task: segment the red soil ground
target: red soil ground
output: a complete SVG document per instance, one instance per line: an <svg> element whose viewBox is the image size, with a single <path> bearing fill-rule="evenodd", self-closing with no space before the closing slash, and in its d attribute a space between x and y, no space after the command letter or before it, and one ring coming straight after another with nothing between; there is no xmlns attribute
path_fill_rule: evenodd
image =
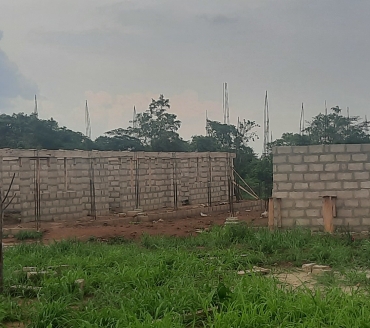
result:
<svg viewBox="0 0 370 328"><path fill-rule="evenodd" d="M168 219L155 221L135 223L131 222L132 218L112 216L106 217L98 217L96 221L88 217L75 221L45 222L41 222L40 229L44 233L42 238L45 243L51 242L55 240L59 240L71 238L76 238L82 240L86 240L92 237L104 239L115 237L122 237L128 239L135 239L140 238L142 234L174 236L183 237L197 234L196 229L206 229L216 225L223 225L226 218L230 215L227 213L212 213L205 217L200 216L181 219ZM267 226L267 218L260 218L262 211L243 211L236 213L236 217L241 221L246 222L254 226ZM12 224L5 224L4 228L22 228L26 230L35 228L35 222ZM4 244L17 242L11 234L4 240Z"/></svg>

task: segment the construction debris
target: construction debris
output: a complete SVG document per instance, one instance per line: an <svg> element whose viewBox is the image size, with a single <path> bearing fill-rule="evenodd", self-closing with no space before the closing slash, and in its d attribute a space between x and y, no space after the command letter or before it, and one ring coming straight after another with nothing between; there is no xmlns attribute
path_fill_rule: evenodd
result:
<svg viewBox="0 0 370 328"><path fill-rule="evenodd" d="M312 272L312 267L316 265L316 263L309 263L307 264L303 264L302 267L303 270L310 273Z"/></svg>
<svg viewBox="0 0 370 328"><path fill-rule="evenodd" d="M207 217L208 215L201 212L200 211L200 216L203 217Z"/></svg>
<svg viewBox="0 0 370 328"><path fill-rule="evenodd" d="M326 265L318 265L315 263L310 263L306 264L303 264L302 267L303 270L309 273L315 274L319 274L332 271L331 267Z"/></svg>
<svg viewBox="0 0 370 328"><path fill-rule="evenodd" d="M312 268L312 274L321 274L326 272L330 272L333 270L329 267L331 266L321 265L314 265Z"/></svg>
<svg viewBox="0 0 370 328"><path fill-rule="evenodd" d="M41 287L34 286L18 285L12 285L14 286L10 286L10 291L24 291L39 292L41 289Z"/></svg>
<svg viewBox="0 0 370 328"><path fill-rule="evenodd" d="M83 279L77 279L76 281L75 279L75 284L79 287L80 291L83 291L85 284L85 280Z"/></svg>
<svg viewBox="0 0 370 328"><path fill-rule="evenodd" d="M238 218L236 217L230 217L226 218L226 219L224 224L226 225L235 224L239 224L240 222Z"/></svg>
<svg viewBox="0 0 370 328"><path fill-rule="evenodd" d="M251 270L242 271L238 271L238 275L253 274L264 275L269 274L271 270L270 269L254 266L253 267Z"/></svg>
<svg viewBox="0 0 370 328"><path fill-rule="evenodd" d="M48 275L57 275L57 272L55 271L38 271L40 272L35 271L33 272L27 272L27 279L32 280L37 279L41 277L44 277Z"/></svg>

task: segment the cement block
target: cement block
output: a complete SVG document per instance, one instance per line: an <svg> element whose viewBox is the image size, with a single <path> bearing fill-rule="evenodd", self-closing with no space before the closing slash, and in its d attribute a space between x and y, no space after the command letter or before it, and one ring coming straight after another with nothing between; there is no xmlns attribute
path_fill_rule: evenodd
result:
<svg viewBox="0 0 370 328"><path fill-rule="evenodd" d="M312 154L317 153L323 153L324 151L324 145L312 145L308 146L308 153Z"/></svg>
<svg viewBox="0 0 370 328"><path fill-rule="evenodd" d="M330 272L331 270L332 269L328 266L324 265L314 265L312 268L312 274L322 274L326 272Z"/></svg>
<svg viewBox="0 0 370 328"><path fill-rule="evenodd" d="M339 200L340 198L345 199L350 199L354 197L359 198L356 196L354 196L355 191L351 190L340 190L335 192Z"/></svg>
<svg viewBox="0 0 370 328"><path fill-rule="evenodd" d="M366 181L370 180L370 173L365 171L366 172L354 172L354 179L357 180L366 180Z"/></svg>
<svg viewBox="0 0 370 328"><path fill-rule="evenodd" d="M364 153L360 153L358 154L352 154L352 161L361 162L367 162L368 160L368 154Z"/></svg>
<svg viewBox="0 0 370 328"><path fill-rule="evenodd" d="M275 155L277 156L273 156L273 163L276 164L286 163L288 162L287 160L287 156L285 155Z"/></svg>
<svg viewBox="0 0 370 328"><path fill-rule="evenodd" d="M352 180L353 178L353 173L349 172L339 172L337 173L336 174L337 180Z"/></svg>
<svg viewBox="0 0 370 328"><path fill-rule="evenodd" d="M297 164L301 164L303 161L303 156L301 155L290 155L289 158L289 163Z"/></svg>
<svg viewBox="0 0 370 328"><path fill-rule="evenodd" d="M304 175L304 180L309 182L310 181L318 181L319 179L319 174L317 173L307 173L305 174Z"/></svg>
<svg viewBox="0 0 370 328"><path fill-rule="evenodd" d="M324 165L322 164L312 163L314 164L308 164L308 169L309 171L318 172L324 171Z"/></svg>
<svg viewBox="0 0 370 328"><path fill-rule="evenodd" d="M362 218L362 225L366 226L370 226L370 217L365 217L367 218Z"/></svg>
<svg viewBox="0 0 370 328"><path fill-rule="evenodd" d="M294 227L296 225L295 220L294 218L289 218L285 216L283 216L282 225L285 228L290 227Z"/></svg>
<svg viewBox="0 0 370 328"><path fill-rule="evenodd" d="M289 217L296 218L304 217L305 215L305 213L303 209L293 209L289 210Z"/></svg>
<svg viewBox="0 0 370 328"><path fill-rule="evenodd" d="M318 191L309 191L304 193L304 199L315 199L315 200L319 199L320 195L320 192Z"/></svg>
<svg viewBox="0 0 370 328"><path fill-rule="evenodd" d="M316 266L316 263L307 263L309 264L304 264L302 265L302 269L307 272L312 272L312 268L315 264Z"/></svg>
<svg viewBox="0 0 370 328"><path fill-rule="evenodd" d="M323 182L309 182L309 186L310 190L314 191L321 190L325 190L325 183Z"/></svg>
<svg viewBox="0 0 370 328"><path fill-rule="evenodd" d="M306 215L307 217L311 217L316 218L321 217L321 210L319 209L307 209L306 211Z"/></svg>
<svg viewBox="0 0 370 328"><path fill-rule="evenodd" d="M280 173L290 173L292 170L292 165L290 164L280 164L282 165L278 165L277 170Z"/></svg>
<svg viewBox="0 0 370 328"><path fill-rule="evenodd" d="M310 219L306 219L305 217L305 219L301 218L302 219L296 219L295 222L297 226L303 226L307 227L311 225L311 221Z"/></svg>
<svg viewBox="0 0 370 328"><path fill-rule="evenodd" d="M319 175L321 181L336 180L335 175L335 173L321 173L320 176Z"/></svg>
<svg viewBox="0 0 370 328"><path fill-rule="evenodd" d="M300 208L306 208L310 206L310 201L308 200L296 200L295 203L295 207Z"/></svg>
<svg viewBox="0 0 370 328"><path fill-rule="evenodd" d="M334 182L325 182L325 189L328 190L340 190L342 187L342 183L341 181L338 181Z"/></svg>
<svg viewBox="0 0 370 328"><path fill-rule="evenodd" d="M365 217L370 215L370 208L366 207L368 208L357 208L353 209L353 215L356 217Z"/></svg>
<svg viewBox="0 0 370 328"><path fill-rule="evenodd" d="M299 199L303 199L304 197L304 192L298 191L293 191L288 193L288 197L287 198L295 199L295 200ZM278 197L277 195L276 197Z"/></svg>
<svg viewBox="0 0 370 328"><path fill-rule="evenodd" d="M348 163L348 170L353 171L363 171L364 169L364 163Z"/></svg>
<svg viewBox="0 0 370 328"><path fill-rule="evenodd" d="M303 158L304 163L315 163L319 161L319 156L317 155L305 155Z"/></svg>
<svg viewBox="0 0 370 328"><path fill-rule="evenodd" d="M333 144L329 145L330 152L345 152L346 145L344 144Z"/></svg>
<svg viewBox="0 0 370 328"><path fill-rule="evenodd" d="M274 175L273 178L273 179L275 182L286 181L288 180L288 174L284 173L285 174L279 173L278 173Z"/></svg>
<svg viewBox="0 0 370 328"><path fill-rule="evenodd" d="M302 190L308 190L309 188L309 184L306 182L297 182L293 184L293 189L297 191Z"/></svg>
<svg viewBox="0 0 370 328"><path fill-rule="evenodd" d="M354 190L353 193L353 197L358 198L369 198L370 196L370 194L369 189L361 189L359 190Z"/></svg>
<svg viewBox="0 0 370 328"><path fill-rule="evenodd" d="M362 225L361 224L361 219L359 218L345 218L344 221L344 225L347 226L349 225L351 229L352 228L358 226Z"/></svg>
<svg viewBox="0 0 370 328"><path fill-rule="evenodd" d="M278 188L278 190L285 191L289 191L293 189L293 185L292 183L284 182L279 182L278 184L277 182Z"/></svg>
<svg viewBox="0 0 370 328"><path fill-rule="evenodd" d="M336 172L340 170L340 165L337 163L328 163L330 164L325 164L324 169L327 172Z"/></svg>
<svg viewBox="0 0 370 328"><path fill-rule="evenodd" d="M359 200L357 199L345 199L344 202L344 206L347 207L358 207L359 205Z"/></svg>
<svg viewBox="0 0 370 328"><path fill-rule="evenodd" d="M306 164L296 164L292 166L293 172L307 172L308 170L308 165ZM288 170L287 170L286 172L292 172ZM279 170L279 167L278 168Z"/></svg>
<svg viewBox="0 0 370 328"><path fill-rule="evenodd" d="M323 154L325 155L320 155L319 160L321 162L334 162L335 160L335 155L333 154Z"/></svg>
<svg viewBox="0 0 370 328"><path fill-rule="evenodd" d="M361 145L359 144L347 144L346 147L346 152L353 152L351 153L356 152L354 153L358 152L361 152Z"/></svg>
<svg viewBox="0 0 370 328"><path fill-rule="evenodd" d="M292 147L290 146L281 146L277 147L277 153L280 154L288 154L292 153Z"/></svg>
<svg viewBox="0 0 370 328"><path fill-rule="evenodd" d="M289 176L289 181L295 182L299 182L304 180L304 176L303 173L291 173L287 176ZM281 181L285 181L288 179L285 179ZM277 179L276 181L278 181Z"/></svg>
<svg viewBox="0 0 370 328"><path fill-rule="evenodd" d="M349 162L351 159L351 155L349 154L337 154L336 157L336 161L341 162Z"/></svg>
<svg viewBox="0 0 370 328"><path fill-rule="evenodd" d="M365 182L361 182L360 185L362 189L370 189L370 181L363 181Z"/></svg>
<svg viewBox="0 0 370 328"><path fill-rule="evenodd" d="M284 199L288 198L289 197L289 193L285 191L281 191L273 190L273 197Z"/></svg>

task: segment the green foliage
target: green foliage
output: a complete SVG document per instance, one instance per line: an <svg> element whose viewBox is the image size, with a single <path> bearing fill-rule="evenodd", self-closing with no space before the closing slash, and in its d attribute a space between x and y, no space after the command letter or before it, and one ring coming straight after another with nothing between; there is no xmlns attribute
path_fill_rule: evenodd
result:
<svg viewBox="0 0 370 328"><path fill-rule="evenodd" d="M257 134L253 131L258 125L254 121L244 120L238 122L237 126L229 124L223 124L217 121L207 120L207 130L208 136L214 140L217 144L219 149L223 151L236 151L241 150L247 147L248 142L257 138Z"/></svg>
<svg viewBox="0 0 370 328"><path fill-rule="evenodd" d="M154 151L183 151L187 150L187 143L181 139L177 131L181 125L181 121L177 120L177 115L167 112L170 108L169 99L165 99L162 93L157 101L153 99L148 108L145 112L136 114L135 120L136 126L130 127L125 130L126 134L134 137L140 140L143 145Z"/></svg>
<svg viewBox="0 0 370 328"><path fill-rule="evenodd" d="M271 146L286 146L324 144L342 144L365 143L370 143L370 138L367 121L361 121L358 116L342 116L340 107L338 106L332 108L330 113L326 115L321 113L313 118L308 124L308 127L304 130L302 134L284 133L281 138L273 142Z"/></svg>
<svg viewBox="0 0 370 328"><path fill-rule="evenodd" d="M17 240L38 239L41 239L43 235L43 233L39 231L21 230L14 235Z"/></svg>
<svg viewBox="0 0 370 328"><path fill-rule="evenodd" d="M370 302L367 296L369 283L366 274L353 271L357 267L366 267L370 266L369 240L361 240L348 244L344 237L332 235L312 235L310 230L300 229L270 232L266 229L254 229L245 225L217 227L196 237L184 238L146 236L137 244L115 239L110 245L97 242L62 241L48 246L23 244L6 250L4 260L5 291L9 291L9 286L25 283L13 272L24 266L36 266L40 271L51 265L70 264L56 275L46 276L39 281L27 283L42 287L35 299L29 299L26 294L22 300L7 295L0 297L0 323L25 322L30 327L289 327L297 326L316 327L366 327L370 313ZM252 275L237 276L237 270L246 270L255 264L274 268L277 264L291 261L298 266L303 262L314 261L320 264L327 264L346 272L343 281L349 285L362 283L365 288L349 295L339 289L333 274L324 275L321 280L326 286L324 293L320 287L312 291L308 289L284 287L275 278ZM85 287L81 292L74 282L77 279L85 279Z"/></svg>
<svg viewBox="0 0 370 328"><path fill-rule="evenodd" d="M219 145L217 141L214 137L206 136L193 136L190 145L190 147L192 151L203 152L216 152L221 150Z"/></svg>
<svg viewBox="0 0 370 328"><path fill-rule="evenodd" d="M34 149L87 149L93 143L81 133L70 130L64 127L59 127L58 123L51 118L50 120L40 120L35 114L27 115L22 113L10 115L2 114L0 116L0 148L11 148Z"/></svg>
<svg viewBox="0 0 370 328"><path fill-rule="evenodd" d="M105 136L101 136L96 139L94 144L94 148L98 150L108 150L121 151L128 150L137 151L141 151L145 149L143 145L139 139L126 134L124 129L120 128L118 129L112 130L105 133Z"/></svg>

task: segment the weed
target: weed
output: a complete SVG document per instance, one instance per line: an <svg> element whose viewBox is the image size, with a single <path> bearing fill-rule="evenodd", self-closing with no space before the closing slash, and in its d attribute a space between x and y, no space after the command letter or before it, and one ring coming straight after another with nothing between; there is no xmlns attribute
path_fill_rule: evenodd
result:
<svg viewBox="0 0 370 328"><path fill-rule="evenodd" d="M21 230L14 235L17 240L22 240L20 241L31 239L41 239L43 235L44 234L40 231L39 231Z"/></svg>
<svg viewBox="0 0 370 328"><path fill-rule="evenodd" d="M364 272L370 265L370 240L359 240L351 243L341 235L311 235L309 230L297 229L270 232L266 229L255 229L246 225L215 227L208 233L186 238L143 235L139 244L117 237L105 243L98 243L92 238L86 243L74 240L57 242L48 246L23 244L6 250L4 257L4 274L6 291L11 285L28 284L41 288L33 302L27 302L28 294L18 295L25 297L25 303L18 303L18 298L9 295L0 299L0 320L29 322L29 327L218 327L289 327L297 326L314 327L366 327L370 316L370 299L360 290L350 296L338 288L339 284L362 284L367 293L370 288L366 274L347 270L362 266ZM253 265L266 266L278 265L297 266L309 261L332 265L334 269L343 272L341 280L331 272L318 277L319 282L326 287L324 291L301 288L282 288L277 279L252 275L238 276L237 271L250 269ZM13 274L24 266L43 268L68 263L68 268L61 270L55 275L46 276L38 281L30 282L23 276ZM82 292L75 283L76 279L85 279L85 285Z"/></svg>

